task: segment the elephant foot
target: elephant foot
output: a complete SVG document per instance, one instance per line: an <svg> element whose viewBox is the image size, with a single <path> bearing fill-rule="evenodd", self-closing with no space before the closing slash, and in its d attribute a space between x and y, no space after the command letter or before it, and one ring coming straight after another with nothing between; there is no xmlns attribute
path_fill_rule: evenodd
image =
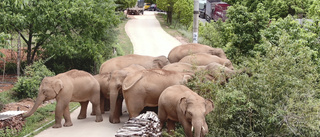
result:
<svg viewBox="0 0 320 137"><path fill-rule="evenodd" d="M97 115L95 114L97 113L93 112L89 115Z"/></svg>
<svg viewBox="0 0 320 137"><path fill-rule="evenodd" d="M113 120L109 120L109 122L115 124L116 123L120 123L120 119L111 119Z"/></svg>
<svg viewBox="0 0 320 137"><path fill-rule="evenodd" d="M63 126L65 127L69 127L74 125L73 124L72 122L67 122L66 123L65 122Z"/></svg>
<svg viewBox="0 0 320 137"><path fill-rule="evenodd" d="M103 120L102 116L97 116L95 122L102 122Z"/></svg>
<svg viewBox="0 0 320 137"><path fill-rule="evenodd" d="M85 119L86 117L86 115L80 115L76 118L79 119Z"/></svg>
<svg viewBox="0 0 320 137"><path fill-rule="evenodd" d="M55 124L51 127L54 128L61 128L63 126L60 124Z"/></svg>

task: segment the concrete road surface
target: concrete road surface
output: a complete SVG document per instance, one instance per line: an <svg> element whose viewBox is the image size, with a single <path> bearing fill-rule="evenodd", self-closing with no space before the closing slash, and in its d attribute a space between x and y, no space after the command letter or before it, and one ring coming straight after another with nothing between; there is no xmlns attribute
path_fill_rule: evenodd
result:
<svg viewBox="0 0 320 137"><path fill-rule="evenodd" d="M125 27L127 33L133 44L134 48L134 53L136 54L154 56L158 56L163 55L167 56L172 48L181 44L179 41L168 34L161 28L159 23L156 19L154 15L155 12L145 11L143 15L130 16L132 19L128 21ZM36 137L113 137L118 129L122 127L123 123L128 120L128 113L125 112L121 119L121 123L117 124L113 124L109 123L109 112L103 115L104 121L98 123L94 121L96 116L90 116L91 110L91 103L88 108L87 114L87 118L82 120L78 120L77 117L80 111L80 107L74 111L71 115L73 126L69 127L64 127L56 129L50 128L36 135Z"/></svg>

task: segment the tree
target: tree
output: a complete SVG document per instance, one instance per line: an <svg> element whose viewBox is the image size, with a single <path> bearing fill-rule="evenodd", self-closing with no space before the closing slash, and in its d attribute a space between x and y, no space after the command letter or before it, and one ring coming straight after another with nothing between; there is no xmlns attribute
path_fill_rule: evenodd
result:
<svg viewBox="0 0 320 137"><path fill-rule="evenodd" d="M1 49L6 47L6 45L4 44L9 43L9 41L7 41L7 37L8 39L9 35L2 32L1 34L0 32L0 47ZM2 59L3 55L2 52L0 52L0 56Z"/></svg>
<svg viewBox="0 0 320 137"><path fill-rule="evenodd" d="M229 33L229 41L230 41L227 48L228 52L231 54L231 58L235 59L240 54L247 55L250 51L254 49L255 45L260 43L261 38L260 31L264 29L268 26L269 18L268 14L263 5L261 3L257 6L257 10L254 12L248 12L246 7L239 5L238 4L230 7L227 12L228 20L226 21L227 25L224 27L227 27L226 32Z"/></svg>
<svg viewBox="0 0 320 137"><path fill-rule="evenodd" d="M174 5L174 12L177 16L178 19L180 23L188 27L193 20L193 10L194 4L193 0L178 0Z"/></svg>
<svg viewBox="0 0 320 137"><path fill-rule="evenodd" d="M156 4L157 4L157 8L158 8L167 12L167 23L172 24L172 20L173 10L174 4L177 2L174 0L158 0Z"/></svg>
<svg viewBox="0 0 320 137"><path fill-rule="evenodd" d="M49 1L29 0L18 1L14 0L3 0L0 4L0 27L0 31L7 32L15 32L20 33L21 37L27 46L27 63L31 64L34 60L38 52L45 50L43 46L52 43L58 44L56 46L66 46L65 44L74 41L88 40L93 43L99 43L114 34L109 32L119 23L119 19L115 14L115 5L113 0L75 0L67 1L53 0ZM59 41L62 43L55 43L57 38L65 41ZM83 44L82 46L91 46L93 45ZM104 46L110 46L109 44Z"/></svg>

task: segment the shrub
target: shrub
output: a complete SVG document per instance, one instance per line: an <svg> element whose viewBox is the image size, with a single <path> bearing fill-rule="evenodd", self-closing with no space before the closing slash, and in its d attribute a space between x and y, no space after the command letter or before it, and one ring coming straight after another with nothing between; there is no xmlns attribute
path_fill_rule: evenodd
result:
<svg viewBox="0 0 320 137"><path fill-rule="evenodd" d="M35 62L31 65L26 67L24 71L24 76L20 77L17 82L12 89L17 94L15 94L19 99L28 98L33 98L37 96L38 86L39 88L42 79L47 76L53 76L54 74L54 73L47 69L48 68L44 65L45 61L40 60L40 61Z"/></svg>
<svg viewBox="0 0 320 137"><path fill-rule="evenodd" d="M248 75L239 75L230 80L227 84L223 86L215 84L211 82L202 82L199 80L195 80L188 84L190 87L206 98L210 98L214 101L215 107L214 111L207 116L207 121L210 131L208 136L320 136L319 97L319 75L317 72L318 63L313 62L312 58L316 53L306 46L295 41L290 41L288 34L285 33L280 37L278 46L273 46L264 39L263 46L267 48L264 56L258 53L252 58L241 64L248 67L253 74L250 78Z"/></svg>

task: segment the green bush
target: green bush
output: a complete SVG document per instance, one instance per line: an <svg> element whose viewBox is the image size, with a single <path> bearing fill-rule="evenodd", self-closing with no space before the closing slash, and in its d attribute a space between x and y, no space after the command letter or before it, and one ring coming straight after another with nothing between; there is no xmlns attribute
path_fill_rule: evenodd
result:
<svg viewBox="0 0 320 137"><path fill-rule="evenodd" d="M295 41L290 41L288 34L285 33L280 37L278 46L274 46L264 39L263 45L266 50L264 57L260 53L256 53L254 58L251 58L241 64L241 66L248 67L253 74L250 78L248 75L239 75L230 80L227 84L223 86L210 82L201 82L201 80L196 79L189 84L190 87L206 98L210 98L214 101L215 107L214 111L207 116L207 121L209 128L209 136L320 136L320 119L319 115L320 109L319 95L320 91L319 78L319 74L317 70L319 64L311 59L316 53L306 46Z"/></svg>
<svg viewBox="0 0 320 137"><path fill-rule="evenodd" d="M38 92L37 92L40 85L42 79L47 76L51 76L55 75L54 73L47 69L47 68L44 64L45 61L40 60L40 61L35 62L31 65L26 67L24 71L24 76L20 77L17 82L12 89L16 94L17 98L21 99L26 98L32 98L36 97Z"/></svg>

